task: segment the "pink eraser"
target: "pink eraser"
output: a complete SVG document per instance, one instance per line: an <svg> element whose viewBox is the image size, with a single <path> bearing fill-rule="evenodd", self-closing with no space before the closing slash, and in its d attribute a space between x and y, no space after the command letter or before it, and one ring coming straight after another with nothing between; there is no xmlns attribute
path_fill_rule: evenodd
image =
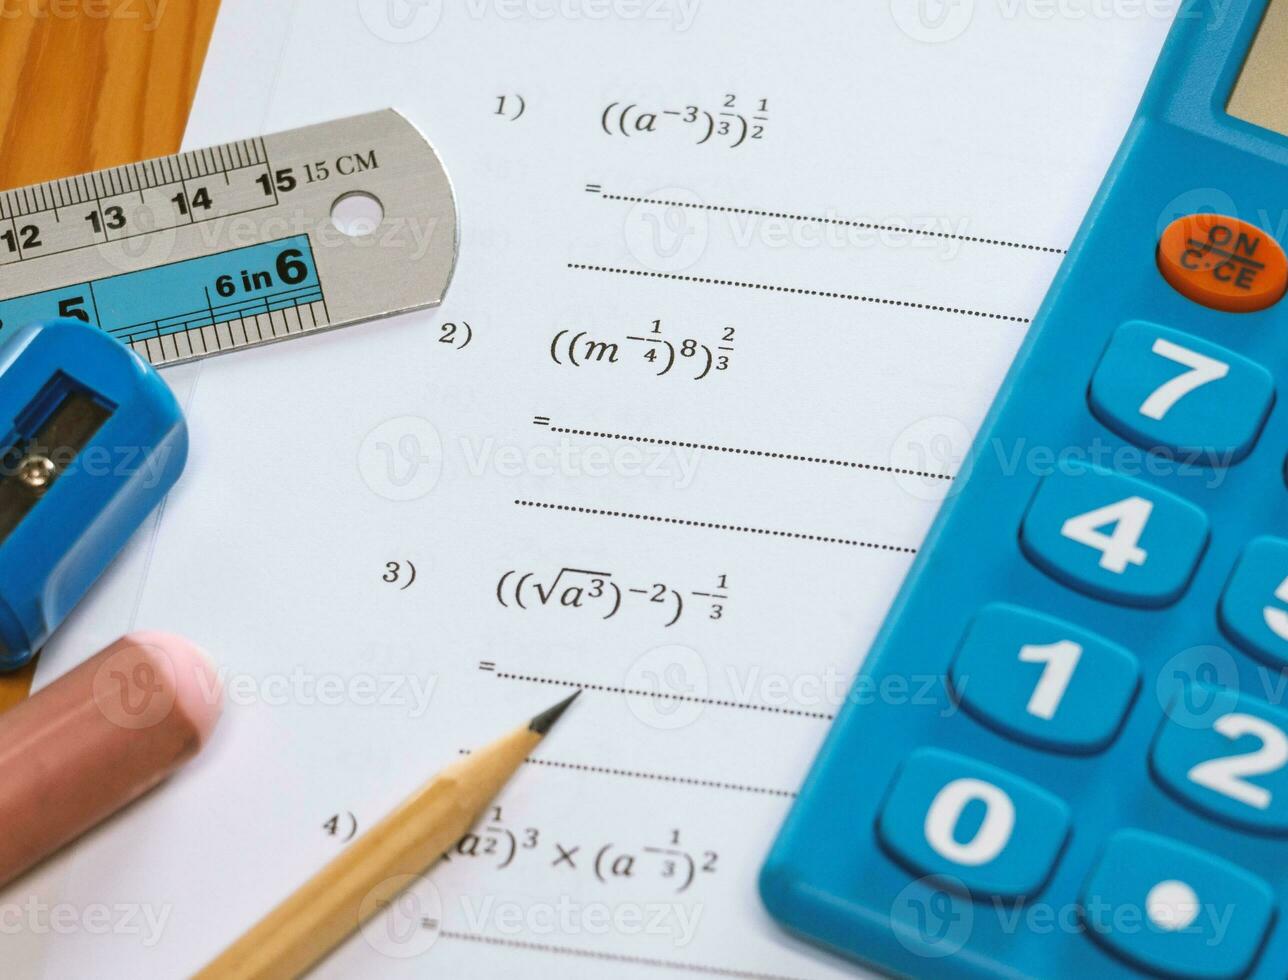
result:
<svg viewBox="0 0 1288 980"><path fill-rule="evenodd" d="M125 636L0 717L0 884L7 882L157 784L199 751L209 738L221 713L222 691L215 670L203 652L185 639L164 633L142 632Z"/></svg>

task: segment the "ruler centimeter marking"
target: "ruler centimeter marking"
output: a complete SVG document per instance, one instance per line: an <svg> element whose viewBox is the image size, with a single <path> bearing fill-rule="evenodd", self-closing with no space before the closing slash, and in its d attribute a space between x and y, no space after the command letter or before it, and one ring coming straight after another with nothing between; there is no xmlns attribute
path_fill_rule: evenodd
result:
<svg viewBox="0 0 1288 980"><path fill-rule="evenodd" d="M416 128L391 109L262 137L255 137L0 192L0 341L26 323L61 317L79 318L112 334L152 364L162 366L441 303L454 269L457 240L456 210L450 182L436 154ZM378 200L382 218L366 235L342 235L330 218L336 201L360 193Z"/></svg>
<svg viewBox="0 0 1288 980"><path fill-rule="evenodd" d="M24 261L44 255L104 244L177 226L276 206L279 202L268 153L261 139L225 144L206 150L197 150L52 181L0 193L0 221L9 221L9 228L0 234L0 264L5 261L3 244L13 242L9 261ZM209 187L198 186L198 182L211 177L222 178L226 187L233 187L231 174L249 170L250 182L263 188L270 201L239 194L219 210L192 202L204 189L209 200ZM131 222L114 229L103 208L122 207L115 199L137 195L139 204L150 205L149 212L159 222L171 215L173 223L147 226L140 222ZM58 211L91 204L95 211L66 217L79 235L59 234L46 246L39 221L51 218L61 226L65 216ZM159 192L161 201L148 201L146 191ZM172 193L177 188L185 203L176 205ZM34 249L25 243L34 240L42 242ZM37 223L17 224L25 218ZM173 206L160 208L163 200ZM89 222L90 215L97 215L97 221Z"/></svg>
<svg viewBox="0 0 1288 980"><path fill-rule="evenodd" d="M269 166L269 159L261 138L223 144L206 150L190 151L70 177L57 179L14 190L0 192L0 219L12 219L68 207L116 195L179 184L183 181L255 166ZM210 153L217 154L217 162L210 159Z"/></svg>

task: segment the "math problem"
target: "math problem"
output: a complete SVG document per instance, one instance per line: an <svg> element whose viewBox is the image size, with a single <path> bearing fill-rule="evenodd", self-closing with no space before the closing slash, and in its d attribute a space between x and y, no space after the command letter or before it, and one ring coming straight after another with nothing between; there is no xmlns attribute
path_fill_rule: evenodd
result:
<svg viewBox="0 0 1288 980"><path fill-rule="evenodd" d="M600 128L608 136L631 139L669 132L682 132L696 145L716 145L731 149L737 149L765 139L769 118L769 102L768 98L742 99L735 93L725 93L720 99L708 104L690 104L680 107L643 104L628 100L612 101L605 106L600 117Z"/></svg>
<svg viewBox="0 0 1288 980"><path fill-rule="evenodd" d="M501 872L522 861L539 862L554 872L584 874L605 886L633 883L654 887L660 885L675 894L684 894L704 876L716 875L719 868L719 853L712 849L691 849L683 845L681 831L673 828L650 843L601 840L592 842L553 835L534 825L512 830L501 819L501 807L494 807L491 820L480 828L465 835L445 857L449 861L465 859L482 862Z"/></svg>
<svg viewBox="0 0 1288 980"><path fill-rule="evenodd" d="M734 352L735 326L725 325L708 330L703 337L691 336L673 339L660 319L654 319L645 330L608 337L586 330L560 329L550 338L549 353L552 362L561 367L605 367L628 363L641 365L658 378L672 374L698 381L729 370Z"/></svg>
<svg viewBox="0 0 1288 980"><path fill-rule="evenodd" d="M543 608L598 616L603 621L619 616L624 607L655 609L665 628L675 625L694 602L698 604L708 620L717 621L723 618L729 597L727 575L717 575L714 587L704 590L682 591L663 582L619 582L611 572L565 566L544 578L532 570L508 569L497 580L495 595L501 607L523 611Z"/></svg>

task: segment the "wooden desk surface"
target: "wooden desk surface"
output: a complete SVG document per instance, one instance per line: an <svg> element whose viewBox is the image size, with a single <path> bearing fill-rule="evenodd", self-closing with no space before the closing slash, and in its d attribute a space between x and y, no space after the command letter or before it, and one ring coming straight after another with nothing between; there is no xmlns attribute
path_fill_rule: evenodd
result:
<svg viewBox="0 0 1288 980"><path fill-rule="evenodd" d="M5 6L0 24L0 190L174 152L180 145L218 8L218 0L29 0ZM26 696L32 676L31 666L14 674L0 676L0 712Z"/></svg>

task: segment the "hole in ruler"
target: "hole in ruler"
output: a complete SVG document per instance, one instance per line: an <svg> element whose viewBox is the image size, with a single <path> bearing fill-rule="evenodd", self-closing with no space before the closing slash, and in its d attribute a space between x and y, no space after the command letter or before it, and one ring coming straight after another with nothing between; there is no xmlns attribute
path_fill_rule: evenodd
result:
<svg viewBox="0 0 1288 980"><path fill-rule="evenodd" d="M372 233L378 226L383 218L383 209L379 200L372 194L363 191L347 192L337 198L331 207L331 221L338 231L350 237L361 237Z"/></svg>

